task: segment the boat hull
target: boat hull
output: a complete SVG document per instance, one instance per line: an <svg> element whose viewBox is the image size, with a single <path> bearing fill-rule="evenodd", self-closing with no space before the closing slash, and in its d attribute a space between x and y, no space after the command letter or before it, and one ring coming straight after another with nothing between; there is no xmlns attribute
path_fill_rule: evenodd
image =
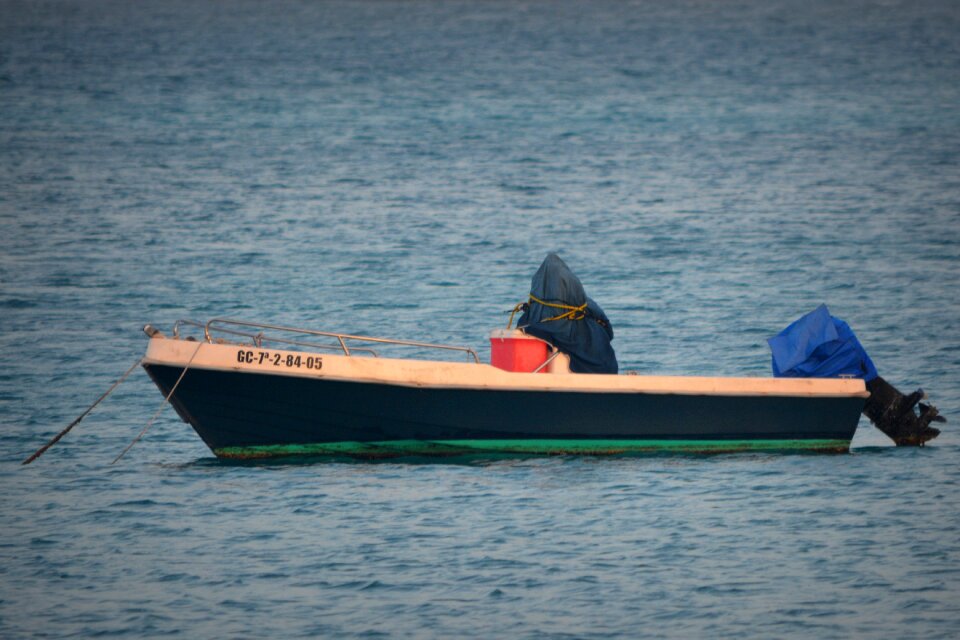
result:
<svg viewBox="0 0 960 640"><path fill-rule="evenodd" d="M662 450L717 452L751 450L793 450L846 451L855 432L866 393L777 394L774 390L761 392L633 391L629 389L578 388L574 380L593 376L518 374L490 373L483 383L445 384L372 379L352 380L336 376L337 361L366 360L365 367L389 368L389 362L368 364L376 359L325 355L326 372L285 375L241 362L230 367L210 366L211 359L189 362L182 347L176 363L148 357L143 365L165 396L177 385L170 402L218 457L243 458L300 455L340 455L372 457L411 455L455 455L463 453L576 454L616 454ZM490 366L457 364L444 379L455 378L461 368L473 377ZM203 349L228 349L225 362L244 360L243 350L206 344ZM548 387L550 377L555 379L561 388ZM627 376L610 376L618 385Z"/></svg>

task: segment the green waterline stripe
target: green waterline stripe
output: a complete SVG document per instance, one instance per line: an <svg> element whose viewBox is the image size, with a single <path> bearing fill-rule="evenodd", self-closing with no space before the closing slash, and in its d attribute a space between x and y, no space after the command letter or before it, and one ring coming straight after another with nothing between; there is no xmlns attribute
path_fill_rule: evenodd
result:
<svg viewBox="0 0 960 640"><path fill-rule="evenodd" d="M259 458L285 456L339 456L382 457L448 455L495 453L554 455L574 454L591 455L613 455L629 453L670 451L674 452L709 453L755 451L819 451L844 452L849 449L850 441L833 439L701 440L612 440L529 439L525 440L443 440L439 441L405 440L373 442L342 442L218 448L213 451L220 458Z"/></svg>

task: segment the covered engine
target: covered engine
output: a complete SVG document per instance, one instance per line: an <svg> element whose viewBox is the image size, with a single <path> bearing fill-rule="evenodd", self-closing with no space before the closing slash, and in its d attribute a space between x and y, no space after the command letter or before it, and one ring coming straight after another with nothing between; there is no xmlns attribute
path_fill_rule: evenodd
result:
<svg viewBox="0 0 960 640"><path fill-rule="evenodd" d="M831 315L825 304L800 318L768 341L772 354L773 376L778 377L853 377L863 379L871 395L865 404L863 412L875 426L900 446L920 446L938 436L941 431L930 426L930 422L946 422L934 406L919 402L926 396L921 388L906 396L879 375L872 361L847 323ZM914 410L919 404L919 414Z"/></svg>

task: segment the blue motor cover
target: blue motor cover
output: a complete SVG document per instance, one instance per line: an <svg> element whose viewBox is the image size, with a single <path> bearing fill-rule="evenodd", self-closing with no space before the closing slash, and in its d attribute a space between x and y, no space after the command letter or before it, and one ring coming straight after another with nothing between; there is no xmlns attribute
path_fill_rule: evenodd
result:
<svg viewBox="0 0 960 640"><path fill-rule="evenodd" d="M878 376L876 368L847 323L831 315L826 305L822 304L790 325L777 335L767 340L772 353L773 377L834 378L844 376L850 376L870 381Z"/></svg>

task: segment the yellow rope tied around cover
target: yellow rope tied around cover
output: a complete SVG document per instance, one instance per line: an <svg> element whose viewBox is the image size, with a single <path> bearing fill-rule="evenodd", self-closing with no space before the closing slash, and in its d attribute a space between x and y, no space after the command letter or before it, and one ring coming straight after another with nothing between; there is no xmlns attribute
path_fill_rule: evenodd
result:
<svg viewBox="0 0 960 640"><path fill-rule="evenodd" d="M543 301L530 293L529 299L533 302L537 303L543 306L563 310L564 312L542 321L546 322L565 319L574 321L582 319L586 317L586 313L587 303L577 306L567 305L559 303L554 303ZM512 327L514 317L517 312L522 310L527 303L521 302L516 305L510 312L507 329Z"/></svg>
<svg viewBox="0 0 960 640"><path fill-rule="evenodd" d="M547 307L564 310L565 312L542 321L546 322L566 319L571 320L580 320L586 317L586 313L587 303L578 306L574 306L557 303L546 302L530 294L530 300Z"/></svg>
<svg viewBox="0 0 960 640"><path fill-rule="evenodd" d="M510 316L508 322L507 329L510 329L512 326L514 317L517 312L522 310L526 303L522 302L516 305L510 312Z"/></svg>

